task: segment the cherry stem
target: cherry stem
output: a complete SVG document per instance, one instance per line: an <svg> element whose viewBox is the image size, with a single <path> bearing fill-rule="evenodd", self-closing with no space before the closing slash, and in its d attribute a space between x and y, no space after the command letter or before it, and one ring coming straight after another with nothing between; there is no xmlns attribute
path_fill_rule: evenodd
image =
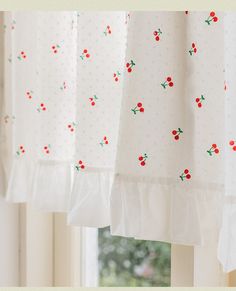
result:
<svg viewBox="0 0 236 291"><path fill-rule="evenodd" d="M132 68L135 64L132 59L131 62L130 68Z"/></svg>
<svg viewBox="0 0 236 291"><path fill-rule="evenodd" d="M179 128L178 127L178 132L181 133L183 133L183 131Z"/></svg>
<svg viewBox="0 0 236 291"><path fill-rule="evenodd" d="M163 83L160 84L162 85L164 89L167 87L167 82L169 81L166 81Z"/></svg>

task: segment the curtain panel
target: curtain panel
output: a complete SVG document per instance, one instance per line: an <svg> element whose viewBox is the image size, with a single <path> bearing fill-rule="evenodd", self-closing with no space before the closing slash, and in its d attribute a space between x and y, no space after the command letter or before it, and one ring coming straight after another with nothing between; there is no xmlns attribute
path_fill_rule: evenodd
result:
<svg viewBox="0 0 236 291"><path fill-rule="evenodd" d="M1 157L0 161L1 191L7 201L16 203L27 202L41 211L67 212L68 224L80 226L97 227L111 226L111 234L139 239L160 241L197 246L218 242L218 258L226 272L236 269L236 81L236 14L232 12L205 11L153 12L120 11L112 12L54 11L50 12L32 11L28 12L5 12L4 94L1 98Z"/></svg>

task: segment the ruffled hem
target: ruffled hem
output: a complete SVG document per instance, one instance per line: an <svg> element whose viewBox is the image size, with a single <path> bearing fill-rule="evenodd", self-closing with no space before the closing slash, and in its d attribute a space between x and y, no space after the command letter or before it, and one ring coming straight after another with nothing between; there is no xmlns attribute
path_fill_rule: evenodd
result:
<svg viewBox="0 0 236 291"><path fill-rule="evenodd" d="M236 269L236 224L235 226L236 218L236 201L232 202L233 201L230 202L226 201L223 211L223 216L222 227L220 233L218 247L218 260L222 263L224 272L230 272ZM233 197L234 199L235 201L235 197Z"/></svg>
<svg viewBox="0 0 236 291"><path fill-rule="evenodd" d="M8 183L8 185L6 195L6 200L9 202L20 203L27 202L29 197L32 193L32 187L33 179L35 168L36 163L32 160L20 159L14 158L13 162Z"/></svg>
<svg viewBox="0 0 236 291"><path fill-rule="evenodd" d="M37 210L53 212L67 212L68 224L78 226L102 228L101 227L111 226L111 234L126 237L132 237L136 239L161 241L185 245L198 246L208 245L218 240L220 234L218 250L218 258L224 267L224 271L229 272L236 269L236 232L235 228L236 212L236 197L224 196L225 192L224 185L200 183L191 184L178 182L165 178L144 178L127 176L118 174L114 175L113 169L97 168L87 168L78 172L72 168L72 161L47 161L43 160L35 161L28 159L19 159L15 158L13 163L6 195L6 200L10 202L28 202Z"/></svg>
<svg viewBox="0 0 236 291"><path fill-rule="evenodd" d="M68 224L79 226L96 227L104 227L110 225L110 196L114 173L112 169L104 168L87 168L84 171L78 172L73 168L73 163L69 161L41 160L35 161L31 159L22 159L14 158L6 194L6 199L8 202L21 203L28 202L34 209L49 212L68 212Z"/></svg>
<svg viewBox="0 0 236 291"><path fill-rule="evenodd" d="M18 159L14 159L9 181L6 197L6 201L18 203L29 202L35 209L44 211L57 212L65 212L68 210L69 202L69 195L71 191L71 162L37 160L37 162L29 159Z"/></svg>
<svg viewBox="0 0 236 291"><path fill-rule="evenodd" d="M100 228L105 227L110 225L110 196L114 173L109 169L99 169L87 168L86 170L80 173L75 171L73 189L72 191L70 205L70 210L68 214L68 224L77 226L96 227Z"/></svg>
<svg viewBox="0 0 236 291"><path fill-rule="evenodd" d="M114 180L111 197L111 234L139 239L159 241L163 241L173 243L187 245L201 246L217 240L222 218L222 205L224 194L223 189L221 185L210 185L202 187L200 183L196 185L189 185L174 182L168 179L140 179L124 176L117 174Z"/></svg>

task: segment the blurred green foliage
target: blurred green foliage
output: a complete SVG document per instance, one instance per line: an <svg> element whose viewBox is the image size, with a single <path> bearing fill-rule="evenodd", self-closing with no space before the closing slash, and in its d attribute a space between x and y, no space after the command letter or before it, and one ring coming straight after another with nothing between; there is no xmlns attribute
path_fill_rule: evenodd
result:
<svg viewBox="0 0 236 291"><path fill-rule="evenodd" d="M99 243L99 286L110 287L147 287L170 286L170 244L161 242L140 240L115 236L111 236L109 228L99 229L98 237Z"/></svg>

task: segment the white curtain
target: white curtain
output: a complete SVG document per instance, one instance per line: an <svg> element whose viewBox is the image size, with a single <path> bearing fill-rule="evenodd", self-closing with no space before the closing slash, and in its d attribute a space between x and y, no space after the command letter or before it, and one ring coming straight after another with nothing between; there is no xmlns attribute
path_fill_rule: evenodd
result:
<svg viewBox="0 0 236 291"><path fill-rule="evenodd" d="M68 212L68 224L95 227L111 225L111 234L141 239L163 241L187 245L207 245L219 241L218 257L226 272L236 269L236 102L235 95L236 89L236 14L212 11L198 12L187 11L179 12L37 12L5 12L5 92L1 104L1 190L8 202L26 202L43 211Z"/></svg>

